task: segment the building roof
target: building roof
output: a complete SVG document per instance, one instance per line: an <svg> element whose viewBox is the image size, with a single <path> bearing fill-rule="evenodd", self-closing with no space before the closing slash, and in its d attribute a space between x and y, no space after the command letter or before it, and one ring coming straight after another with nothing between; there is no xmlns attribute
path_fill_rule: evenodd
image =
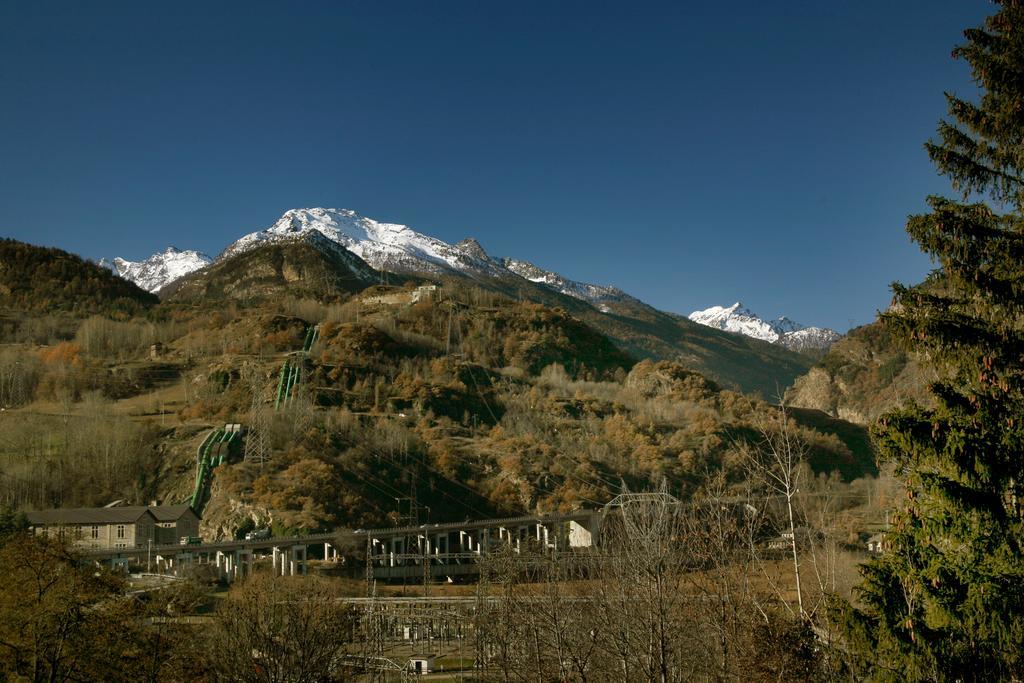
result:
<svg viewBox="0 0 1024 683"><path fill-rule="evenodd" d="M31 526L50 525L133 523L147 515L155 519L153 514L146 506L124 506L105 508L64 508L27 512L26 516Z"/></svg>
<svg viewBox="0 0 1024 683"><path fill-rule="evenodd" d="M148 508L158 522L170 522L179 520L186 512L191 512L198 517L188 504L181 504L179 505L148 506Z"/></svg>

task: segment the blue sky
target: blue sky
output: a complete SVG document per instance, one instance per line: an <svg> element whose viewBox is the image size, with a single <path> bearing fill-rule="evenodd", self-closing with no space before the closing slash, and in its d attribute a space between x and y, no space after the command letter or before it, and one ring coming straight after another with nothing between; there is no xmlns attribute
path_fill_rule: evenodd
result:
<svg viewBox="0 0 1024 683"><path fill-rule="evenodd" d="M340 206L453 241L475 235L491 254L527 259L577 279L616 285L660 308L680 312L741 300L758 313L842 329L868 321L889 302L888 282L919 279L930 266L902 231L907 214L923 210L925 195L948 191L921 148L944 112L943 90L973 93L966 65L949 57L964 27L978 24L993 8L982 1L924 0L841 2L431 2L59 3L0 0L0 234L91 256L141 258L169 244L214 253L243 233L268 226L289 207Z"/></svg>

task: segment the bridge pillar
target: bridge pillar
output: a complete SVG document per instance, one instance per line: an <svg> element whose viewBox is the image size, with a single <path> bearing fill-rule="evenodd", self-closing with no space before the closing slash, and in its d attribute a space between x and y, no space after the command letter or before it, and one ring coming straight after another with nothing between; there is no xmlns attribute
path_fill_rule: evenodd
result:
<svg viewBox="0 0 1024 683"><path fill-rule="evenodd" d="M380 557L382 562L384 562L386 557L386 548L380 540L376 538L370 537L369 539L368 550L371 560L378 556ZM377 549L380 545L380 551L378 554Z"/></svg>
<svg viewBox="0 0 1024 683"><path fill-rule="evenodd" d="M289 567L291 575L299 574L306 575L307 546L303 545L293 545L290 550L290 560Z"/></svg>
<svg viewBox="0 0 1024 683"><path fill-rule="evenodd" d="M284 576L288 575L292 559L292 554L289 548L284 548L281 551L280 559L281 557L280 575Z"/></svg>
<svg viewBox="0 0 1024 683"><path fill-rule="evenodd" d="M420 554L424 556L429 556L431 544L430 545L429 535L426 533L416 535L417 541L420 547Z"/></svg>
<svg viewBox="0 0 1024 683"><path fill-rule="evenodd" d="M324 542L324 560L327 561L338 562L340 554L339 548L328 542Z"/></svg>
<svg viewBox="0 0 1024 683"><path fill-rule="evenodd" d="M244 576L248 576L252 574L252 550L248 549L239 549L235 551L233 559L233 573L235 578L239 578Z"/></svg>
<svg viewBox="0 0 1024 683"><path fill-rule="evenodd" d="M192 564L194 558L192 553L188 552L180 553L175 557L176 570L175 571L175 576L181 576L187 567Z"/></svg>
<svg viewBox="0 0 1024 683"><path fill-rule="evenodd" d="M329 543L324 543L324 559L333 562L337 562L341 556L341 550L336 546Z"/></svg>

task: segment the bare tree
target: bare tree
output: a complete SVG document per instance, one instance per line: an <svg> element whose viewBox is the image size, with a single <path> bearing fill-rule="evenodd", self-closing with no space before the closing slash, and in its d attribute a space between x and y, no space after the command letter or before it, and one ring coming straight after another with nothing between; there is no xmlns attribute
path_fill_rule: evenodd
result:
<svg viewBox="0 0 1024 683"><path fill-rule="evenodd" d="M641 681L662 682L685 680L690 677L693 631L689 628L692 597L684 591L682 577L688 569L684 541L683 507L663 486L659 493L621 494L606 508L598 546L584 556L584 572L589 584L589 601L585 605L587 634L594 638L597 647L589 662L595 680Z"/></svg>
<svg viewBox="0 0 1024 683"><path fill-rule="evenodd" d="M345 645L353 639L354 618L351 609L338 601L334 590L320 578L306 577L296 581L255 574L234 590L218 611L208 640L219 680L273 683L304 683L331 679L338 659Z"/></svg>
<svg viewBox="0 0 1024 683"><path fill-rule="evenodd" d="M474 625L484 680L519 681L608 681L662 683L692 680L811 680L818 675L818 656L808 642L806 624L783 611L781 598L765 588L754 572L748 546L758 521L755 509L717 476L694 499L682 504L663 488L656 492L619 495L605 510L597 547L554 551L548 548L502 547L485 556Z"/></svg>
<svg viewBox="0 0 1024 683"><path fill-rule="evenodd" d="M476 632L481 651L479 659L491 669L491 677L504 681L583 681L604 679L603 670L595 666L595 659L602 646L598 639L594 615L595 604L586 585L581 583L586 576L588 562L570 553L557 555L533 544L522 544L517 547L510 544L501 547L484 559L482 579L478 593Z"/></svg>
<svg viewBox="0 0 1024 683"><path fill-rule="evenodd" d="M800 543L795 502L805 470L804 465L809 448L796 434L787 414L784 401L780 401L778 410L773 416L757 418L754 422L759 438L756 443L743 442L736 445L748 470L748 479L770 496L781 500L784 506L785 518L782 537L786 539L791 555L798 613L801 618L806 617L801 571Z"/></svg>
<svg viewBox="0 0 1024 683"><path fill-rule="evenodd" d="M694 654L696 673L703 678L725 680L741 679L747 662L756 654L750 635L752 623L769 620L752 580L751 558L748 549L750 536L754 534L757 521L751 506L740 497L730 495L725 475L719 472L707 476L707 482L696 495L685 516L685 541L691 570L684 575L684 584L694 597L692 612L696 631L704 635L703 643Z"/></svg>

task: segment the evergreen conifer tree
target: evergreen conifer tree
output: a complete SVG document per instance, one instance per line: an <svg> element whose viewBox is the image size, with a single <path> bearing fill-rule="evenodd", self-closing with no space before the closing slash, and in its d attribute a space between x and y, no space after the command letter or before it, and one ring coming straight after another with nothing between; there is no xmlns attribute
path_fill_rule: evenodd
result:
<svg viewBox="0 0 1024 683"><path fill-rule="evenodd" d="M919 287L894 286L894 307L881 318L897 337L932 361L945 379L931 386L935 408L908 407L886 415L873 429L881 458L894 463L907 491L887 536L888 552L864 566L858 607L843 610L845 640L862 674L877 680L1024 680L1024 558L1021 508L1024 494L1024 0L1003 0L982 27L964 31L965 41L952 54L967 61L981 94L975 102L947 94L949 118L939 124L937 139L926 144L927 153L961 199L929 197L930 213L910 217L906 231L941 267Z"/></svg>

